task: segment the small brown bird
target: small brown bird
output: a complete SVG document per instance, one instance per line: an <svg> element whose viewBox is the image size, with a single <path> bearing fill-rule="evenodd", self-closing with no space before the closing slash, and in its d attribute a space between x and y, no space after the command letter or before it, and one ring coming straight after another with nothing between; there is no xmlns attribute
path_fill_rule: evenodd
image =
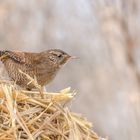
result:
<svg viewBox="0 0 140 140"><path fill-rule="evenodd" d="M39 85L44 86L50 82L54 79L57 73L60 69L70 58L74 58L65 52L61 50L57 49L53 49L49 50L38 53L21 52L17 51L0 51L0 57L8 73L9 77L13 80L20 86L29 90L36 87L31 83L28 85L26 85L30 82L29 80L24 74L19 71L20 70L28 75L33 78L36 77L37 81Z"/></svg>

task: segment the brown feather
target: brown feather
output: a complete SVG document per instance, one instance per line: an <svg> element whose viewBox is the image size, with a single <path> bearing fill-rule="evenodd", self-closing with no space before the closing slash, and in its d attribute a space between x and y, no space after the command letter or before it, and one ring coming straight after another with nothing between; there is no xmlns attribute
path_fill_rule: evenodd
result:
<svg viewBox="0 0 140 140"><path fill-rule="evenodd" d="M61 65L65 64L69 58L69 55L66 53L60 50L54 49L56 50L50 50L39 53L20 52L16 51L0 51L0 57L5 56L1 59L8 73L10 78L14 80L16 83L22 87L30 89L34 88L34 86L32 83L29 85L26 84L29 82L30 82L28 78L26 76L19 72L19 69L33 78L36 77L38 83L42 86L44 86L53 80L56 75L58 71L61 67Z"/></svg>

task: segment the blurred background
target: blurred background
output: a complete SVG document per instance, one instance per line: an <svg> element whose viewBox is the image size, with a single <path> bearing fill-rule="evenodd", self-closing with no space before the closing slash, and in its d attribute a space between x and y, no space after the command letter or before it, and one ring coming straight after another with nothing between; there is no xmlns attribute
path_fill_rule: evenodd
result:
<svg viewBox="0 0 140 140"><path fill-rule="evenodd" d="M109 137L110 140L140 140L140 134L139 132L140 128L140 45L140 0L68 0L17 0L13 1L9 0L0 0L0 50L4 49L26 51L32 51L37 52L52 48L59 48L73 55L80 57L80 59L68 63L60 72L56 78L51 84L47 86L47 91L57 91L70 86L77 91L77 95L70 105L73 111L80 113L93 123L95 131L102 137Z"/></svg>

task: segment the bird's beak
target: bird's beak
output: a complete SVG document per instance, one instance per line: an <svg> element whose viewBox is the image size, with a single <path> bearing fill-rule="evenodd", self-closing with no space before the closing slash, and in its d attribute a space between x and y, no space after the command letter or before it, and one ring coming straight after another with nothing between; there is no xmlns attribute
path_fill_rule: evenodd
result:
<svg viewBox="0 0 140 140"><path fill-rule="evenodd" d="M70 59L79 59L79 57L75 56L70 56Z"/></svg>

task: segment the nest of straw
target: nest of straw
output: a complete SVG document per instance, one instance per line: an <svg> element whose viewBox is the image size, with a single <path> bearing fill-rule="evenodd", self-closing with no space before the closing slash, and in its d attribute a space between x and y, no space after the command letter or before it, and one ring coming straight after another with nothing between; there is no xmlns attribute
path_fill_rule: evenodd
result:
<svg viewBox="0 0 140 140"><path fill-rule="evenodd" d="M79 115L70 111L66 105L66 103L74 97L75 93L71 92L70 88L65 89L57 93L53 93L43 92L43 99L40 95L40 91L29 91L17 89L17 87L11 83L0 82L0 140L27 140L25 139L33 140L101 140L96 133L92 131L92 124L86 120L86 119Z"/></svg>

